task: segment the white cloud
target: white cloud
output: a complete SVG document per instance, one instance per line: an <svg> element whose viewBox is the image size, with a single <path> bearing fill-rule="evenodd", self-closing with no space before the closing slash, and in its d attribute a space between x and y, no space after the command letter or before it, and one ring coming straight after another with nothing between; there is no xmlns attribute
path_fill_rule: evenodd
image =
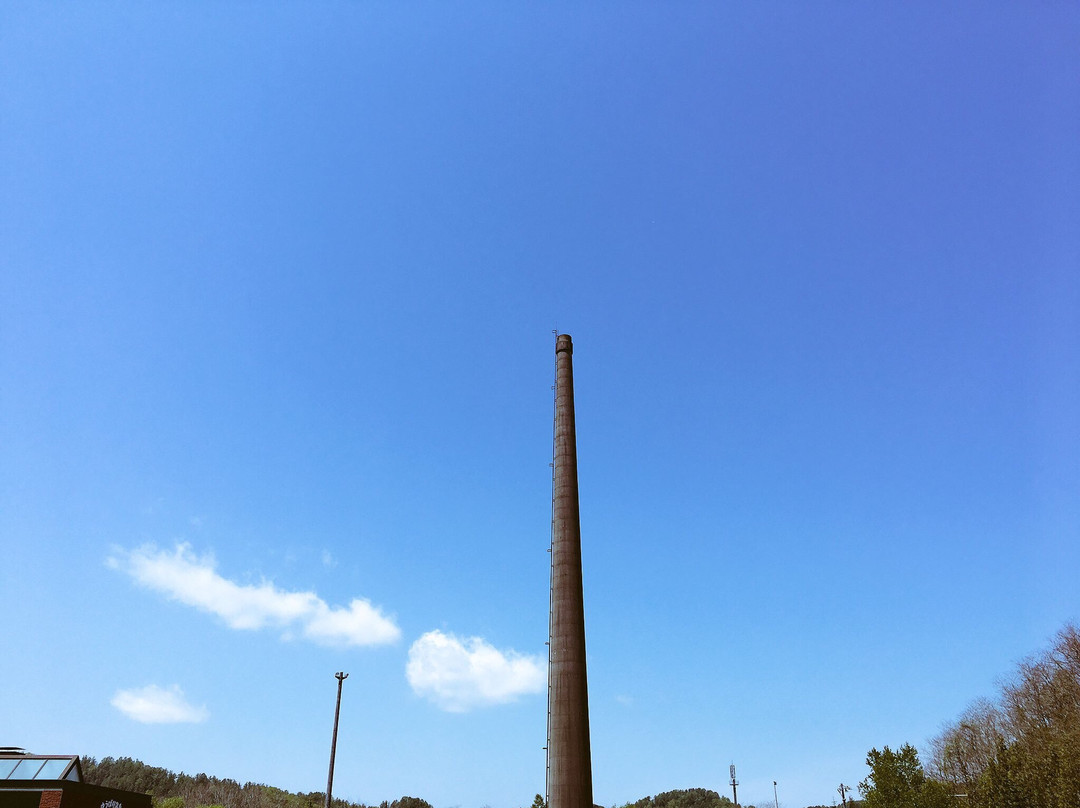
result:
<svg viewBox="0 0 1080 808"><path fill-rule="evenodd" d="M174 684L167 689L154 685L149 685L143 688L117 691L111 700L111 704L131 719L144 723L200 723L208 719L209 713L205 706L197 707L187 702L180 687Z"/></svg>
<svg viewBox="0 0 1080 808"><path fill-rule="evenodd" d="M347 608L329 606L313 592L292 592L281 590L266 580L257 585L239 584L219 575L212 555L196 557L187 543L181 543L170 553L150 545L127 551L118 549L106 562L110 567L123 571L141 585L182 603L218 616L231 628L252 630L264 628L299 629L300 634L320 644L362 646L394 642L400 637L400 631L394 622L366 599L353 599Z"/></svg>
<svg viewBox="0 0 1080 808"><path fill-rule="evenodd" d="M303 634L313 640L325 644L333 644L337 638L354 638L350 644L371 644L395 641L401 633L396 626L385 618L381 614L369 601L362 599L353 599L347 609L339 607L330 608L321 601L317 601L312 613L303 620Z"/></svg>
<svg viewBox="0 0 1080 808"><path fill-rule="evenodd" d="M477 637L463 639L434 629L426 633L413 643L409 651L406 674L413 691L448 712L464 712L473 708L509 702L522 695L541 692L545 684L544 669L540 657L524 655L511 650L504 653Z"/></svg>

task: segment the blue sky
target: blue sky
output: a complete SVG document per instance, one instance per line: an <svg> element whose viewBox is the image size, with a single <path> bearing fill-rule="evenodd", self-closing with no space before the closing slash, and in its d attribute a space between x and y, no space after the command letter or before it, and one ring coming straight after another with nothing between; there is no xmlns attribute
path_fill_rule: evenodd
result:
<svg viewBox="0 0 1080 808"><path fill-rule="evenodd" d="M155 765L308 791L324 789L336 671L346 669L335 793L368 803L415 794L442 808L521 808L543 789L553 328L574 336L595 796L608 806L677 787L725 788L728 763L738 764L743 802L771 799L773 779L786 808L833 801L837 784L858 782L869 747L924 742L1080 611L1080 10L1068 3L156 3L6 3L0 7L0 447L0 742L43 752L136 757Z"/></svg>

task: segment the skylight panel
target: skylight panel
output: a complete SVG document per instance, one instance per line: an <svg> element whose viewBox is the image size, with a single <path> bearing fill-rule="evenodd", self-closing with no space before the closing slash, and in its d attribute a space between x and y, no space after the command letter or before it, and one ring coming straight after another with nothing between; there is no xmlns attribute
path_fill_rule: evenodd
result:
<svg viewBox="0 0 1080 808"><path fill-rule="evenodd" d="M9 774L7 779L14 779L27 780L34 779L38 771L42 766L44 762L41 758L23 758Z"/></svg>
<svg viewBox="0 0 1080 808"><path fill-rule="evenodd" d="M34 779L49 780L61 779L64 771L72 761L67 758L62 759L47 759Z"/></svg>

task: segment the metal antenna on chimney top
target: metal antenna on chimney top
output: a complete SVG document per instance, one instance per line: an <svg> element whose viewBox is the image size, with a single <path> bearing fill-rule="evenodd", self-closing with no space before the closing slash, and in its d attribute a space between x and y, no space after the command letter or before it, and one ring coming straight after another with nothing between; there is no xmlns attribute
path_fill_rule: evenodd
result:
<svg viewBox="0 0 1080 808"><path fill-rule="evenodd" d="M734 763L732 763L729 768L730 778L730 784L733 790L733 801L736 808L738 808L737 793L737 787L738 783L736 777L736 768Z"/></svg>

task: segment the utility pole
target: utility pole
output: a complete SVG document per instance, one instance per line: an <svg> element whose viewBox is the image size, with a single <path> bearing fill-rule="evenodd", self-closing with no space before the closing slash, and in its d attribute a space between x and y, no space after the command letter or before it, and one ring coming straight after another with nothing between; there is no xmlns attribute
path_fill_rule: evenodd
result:
<svg viewBox="0 0 1080 808"><path fill-rule="evenodd" d="M733 801L736 808L738 808L737 793L736 767L734 763L732 763L729 768L730 778L730 784L733 790Z"/></svg>
<svg viewBox="0 0 1080 808"><path fill-rule="evenodd" d="M774 779L773 783L774 787L774 804L775 808L778 808L777 784L778 783Z"/></svg>
<svg viewBox="0 0 1080 808"><path fill-rule="evenodd" d="M847 801L846 794L852 789L841 782L837 790L841 797L843 806L847 806Z"/></svg>
<svg viewBox="0 0 1080 808"><path fill-rule="evenodd" d="M337 680L337 697L335 711L329 767L328 780L326 792L325 808L331 808L332 798L332 788L333 780L339 717L342 687L343 682L349 675L343 672L338 672L334 675Z"/></svg>

